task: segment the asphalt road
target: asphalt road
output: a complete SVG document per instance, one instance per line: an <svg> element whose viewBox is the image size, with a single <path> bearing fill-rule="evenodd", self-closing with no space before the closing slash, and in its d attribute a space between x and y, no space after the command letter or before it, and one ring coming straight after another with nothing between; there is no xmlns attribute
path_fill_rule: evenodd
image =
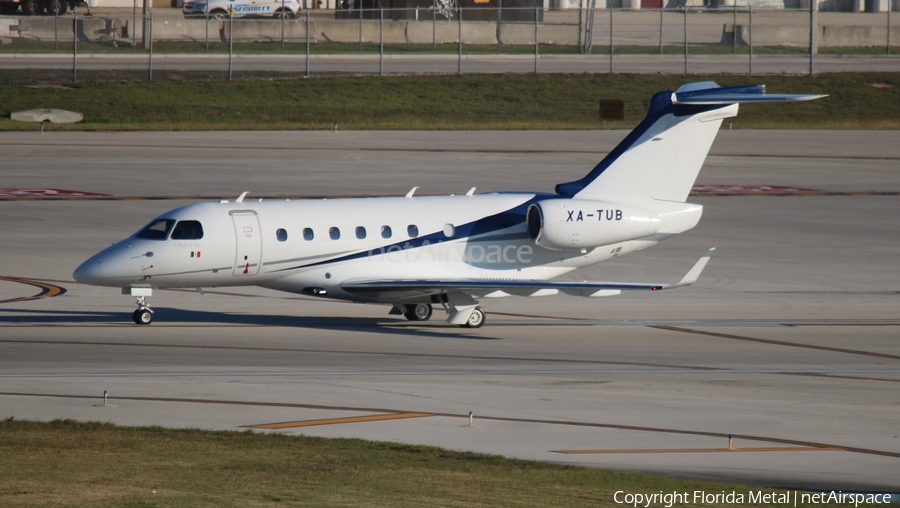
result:
<svg viewBox="0 0 900 508"><path fill-rule="evenodd" d="M0 197L4 239L0 299L0 418L73 418L131 424L228 429L282 423L277 432L350 437L435 445L532 459L761 485L834 490L899 491L900 345L900 283L897 214L900 183L898 132L722 131L697 183L715 185L774 185L807 190L783 196L697 195L690 200L705 205L704 217L696 229L655 247L571 275L577 279L676 281L709 246L719 250L696 286L658 294L631 294L596 300L565 297L500 299L485 303L489 324L472 332L437 321L414 325L387 315L388 307L313 300L261 290L162 292L152 298L157 320L148 328L130 324L133 301L115 291L72 283L71 272L83 259L191 196L284 195L403 194L415 184L426 194L523 188L542 191L585 174L624 132L461 132L3 133L3 189L62 189L108 194L107 198L42 200ZM102 390L109 390L111 406L100 406ZM345 420L382 415L390 419Z"/></svg>
<svg viewBox="0 0 900 508"><path fill-rule="evenodd" d="M531 55L463 55L461 59L455 55L388 55L382 59L377 55L312 55L309 59L310 75L341 73L364 74L401 74L456 73L460 70L464 73L528 73L535 71L535 57ZM740 74L803 74L809 72L809 58L804 56L753 56L752 65L748 56L688 55L687 74L731 73ZM818 55L814 62L814 72L894 72L900 69L900 56L844 56ZM685 58L679 55L617 55L613 57L612 70L617 73L659 73L674 74L685 73ZM611 71L609 55L541 55L537 60L538 73L602 73ZM307 68L306 55L235 55L232 59L232 71L268 71L305 73ZM153 54L152 69L159 70L229 71L228 55L191 55ZM150 61L147 55L113 55L90 54L77 56L76 70L150 70ZM0 54L0 69L73 69L73 56L65 55Z"/></svg>

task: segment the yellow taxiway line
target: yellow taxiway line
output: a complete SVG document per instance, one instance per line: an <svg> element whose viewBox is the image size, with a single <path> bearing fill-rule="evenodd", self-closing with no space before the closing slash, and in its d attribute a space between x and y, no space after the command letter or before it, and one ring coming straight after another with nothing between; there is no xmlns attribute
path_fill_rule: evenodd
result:
<svg viewBox="0 0 900 508"><path fill-rule="evenodd" d="M44 298L49 298L65 294L66 290L61 287L34 280L15 277L4 276L0 276L0 281L6 281L30 285L41 289L41 293L31 296L0 300L0 304L12 303L28 301Z"/></svg>
<svg viewBox="0 0 900 508"><path fill-rule="evenodd" d="M397 413L350 417L285 422L245 426L245 428L262 429L279 429L341 424L391 420L401 419L418 418L433 416L431 413L423 413L405 412L403 413Z"/></svg>

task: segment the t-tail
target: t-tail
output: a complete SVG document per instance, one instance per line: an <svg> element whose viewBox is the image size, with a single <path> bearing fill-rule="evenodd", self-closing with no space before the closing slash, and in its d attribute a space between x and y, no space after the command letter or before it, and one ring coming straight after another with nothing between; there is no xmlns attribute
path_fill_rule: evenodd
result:
<svg viewBox="0 0 900 508"><path fill-rule="evenodd" d="M562 196L579 199L611 201L644 201L648 199L675 202L685 202L710 149L723 120L737 115L739 102L775 102L812 100L825 96L792 94L765 94L765 85L750 85L722 87L713 82L699 82L684 85L674 92L666 91L655 94L651 100L647 117L585 177L577 181L556 185L556 192Z"/></svg>

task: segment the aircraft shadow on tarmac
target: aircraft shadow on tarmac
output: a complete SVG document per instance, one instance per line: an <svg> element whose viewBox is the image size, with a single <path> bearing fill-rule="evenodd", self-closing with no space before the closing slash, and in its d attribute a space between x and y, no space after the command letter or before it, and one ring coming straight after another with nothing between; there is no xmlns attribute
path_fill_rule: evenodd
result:
<svg viewBox="0 0 900 508"><path fill-rule="evenodd" d="M218 325L286 327L329 330L334 331L362 331L405 336L482 340L500 340L495 337L474 335L461 328L433 324L409 326L403 321L387 321L383 319L358 317L336 317L265 315L187 310L163 307L154 307L155 323L147 328L169 324L182 325ZM62 326L91 324L104 325L124 325L145 328L132 323L131 314L119 312L0 309L0 320L3 324L44 325ZM2 315L14 312L17 315Z"/></svg>

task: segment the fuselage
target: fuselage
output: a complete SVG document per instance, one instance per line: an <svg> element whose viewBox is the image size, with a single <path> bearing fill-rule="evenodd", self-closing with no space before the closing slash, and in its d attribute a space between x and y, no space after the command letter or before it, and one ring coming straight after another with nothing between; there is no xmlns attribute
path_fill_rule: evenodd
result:
<svg viewBox="0 0 900 508"><path fill-rule="evenodd" d="M529 205L555 196L530 193L495 193L475 195L297 200L224 201L194 204L163 213L135 234L107 248L83 263L74 274L75 279L89 284L128 288L218 287L252 285L290 292L357 301L378 300L342 291L342 282L377 279L453 279L470 278L547 280L570 271L649 246L698 222L702 206L678 203L669 215L675 227L652 235L588 249L556 250L541 247L530 237L525 219Z"/></svg>

